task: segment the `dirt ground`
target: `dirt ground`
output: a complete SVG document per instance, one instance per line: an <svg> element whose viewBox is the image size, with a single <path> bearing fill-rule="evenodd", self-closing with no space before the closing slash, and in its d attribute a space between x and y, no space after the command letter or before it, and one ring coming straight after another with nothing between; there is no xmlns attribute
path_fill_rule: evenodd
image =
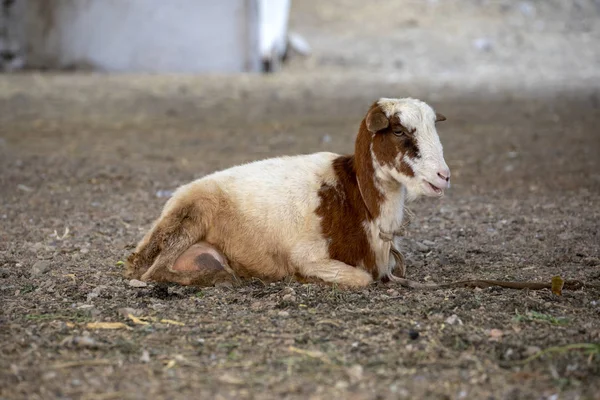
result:
<svg viewBox="0 0 600 400"><path fill-rule="evenodd" d="M406 290L390 282L355 291L287 282L265 285L256 280L235 288L198 288L156 285L133 287L122 276L122 262L156 217L171 192L179 185L219 169L265 157L321 151L351 152L358 126L370 104L379 97L418 97L449 118L438 126L453 184L442 200L425 199L410 206L416 217L403 244L410 278L423 282L443 282L469 278L548 281L555 275L600 285L600 88L597 69L598 48L585 39L598 37L597 3L589 1L565 14L563 2L526 3L530 8L502 8L515 2L492 2L494 10L468 8L463 20L434 18L429 11L435 1L421 2L399 20L390 9L380 14L354 0L301 3L295 9L292 26L311 40L315 54L306 60L296 58L281 74L270 76L186 76L25 73L0 76L0 399L172 399L187 398L236 399L397 399L600 399L600 288L587 288L555 295L548 290L526 291L495 289ZM454 27L456 40L449 52L424 62L424 42L442 51L445 30ZM411 29L408 36L381 36L376 28L391 21ZM491 28L486 37L492 47L482 52L472 47L484 27ZM372 16L379 24L356 26L355 15ZM412 44L407 53L389 58L397 44ZM452 16L452 2L438 2L446 15ZM114 329L99 329L99 322L121 323ZM461 26L473 14L478 24ZM512 58L514 51L523 52L522 63ZM509 15L509 25L497 23Z"/></svg>
<svg viewBox="0 0 600 400"><path fill-rule="evenodd" d="M591 398L600 394L600 355L579 350L546 354L521 366L516 363L550 346L600 342L600 289L565 291L560 298L546 290L460 289L419 292L384 283L356 292L288 282L265 286L256 281L239 288L130 287L119 265L159 212L169 192L182 183L233 164L269 156L328 150L350 152L358 123L372 100L380 95L409 93L428 100L427 89L356 80L352 89L342 90L352 76L332 82L318 76L251 78L122 77L26 74L0 78L1 156L0 294L2 299L0 376L1 398L183 398L193 395L216 398ZM599 141L597 127L599 91L579 89L576 93L549 93L520 97L510 93L473 97L437 92L432 106L449 117L439 128L454 186L442 200L425 200L411 206L417 217L404 243L411 279L439 282L467 278L480 278L548 281L554 275L600 284L600 242L598 238L600 207ZM88 328L90 322L123 322L128 328L109 330ZM128 315L147 318L147 325L136 324Z"/></svg>

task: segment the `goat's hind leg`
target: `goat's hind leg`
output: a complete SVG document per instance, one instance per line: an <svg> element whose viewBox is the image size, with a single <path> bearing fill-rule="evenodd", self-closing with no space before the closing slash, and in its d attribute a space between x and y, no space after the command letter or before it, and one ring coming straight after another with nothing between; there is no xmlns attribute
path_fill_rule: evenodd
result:
<svg viewBox="0 0 600 400"><path fill-rule="evenodd" d="M160 241L157 235L157 223L151 229L138 244L133 252L128 257L125 264L126 270L124 275L128 278L140 279L145 272L151 267L161 250L160 245Z"/></svg>
<svg viewBox="0 0 600 400"><path fill-rule="evenodd" d="M205 232L205 219L199 206L194 202L182 202L171 198L172 204L167 204L167 209L140 243L132 255L128 259L126 275L143 280L162 280L168 273L180 255L203 237Z"/></svg>
<svg viewBox="0 0 600 400"><path fill-rule="evenodd" d="M174 282L184 285L211 286L217 283L232 282L236 280L235 276L228 264L227 260L223 254L210 244L206 242L200 242L193 245L183 252L177 259L171 268L163 269L151 276L153 281L161 281Z"/></svg>

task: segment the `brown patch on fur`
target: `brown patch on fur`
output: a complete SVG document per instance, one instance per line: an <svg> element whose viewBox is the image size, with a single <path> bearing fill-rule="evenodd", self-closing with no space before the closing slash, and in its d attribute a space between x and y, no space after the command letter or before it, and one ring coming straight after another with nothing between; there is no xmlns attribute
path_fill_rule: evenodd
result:
<svg viewBox="0 0 600 400"><path fill-rule="evenodd" d="M373 150L379 163L386 164L391 167L398 168L400 172L410 177L414 176L414 172L411 166L402 159L399 166L396 163L396 158L399 154L406 155L412 159L420 157L419 152L414 135L414 131L411 131L402 125L400 118L396 115L390 119L389 127L376 134L373 140Z"/></svg>
<svg viewBox="0 0 600 400"><path fill-rule="evenodd" d="M319 191L321 202L315 212L321 219L322 234L329 240L329 252L330 258L340 261L352 266L362 264L369 273L374 274L377 270L374 253L371 248L367 235L363 227L363 222L370 220L370 216L362 197L356 179L357 174L354 156L342 156L334 159L333 166L337 179L336 186L324 184Z"/></svg>
<svg viewBox="0 0 600 400"><path fill-rule="evenodd" d="M369 213L369 220L377 218L380 213L380 204L385 200L381 192L375 187L374 178L375 172L370 150L371 140L372 135L366 127L366 122L363 120L360 126L360 129L355 142L355 155L352 162L356 177L358 180L362 197Z"/></svg>
<svg viewBox="0 0 600 400"><path fill-rule="evenodd" d="M341 156L333 161L333 166L337 179L337 186L323 185L319 192L321 203L315 212L321 217L321 225L324 236L329 240L329 254L331 258L353 266L364 265L365 269L377 280L379 272L376 266L375 256L362 223L376 219L380 214L380 206L386 198L375 186L375 174L371 149L371 145L378 162L398 169L405 175L414 176L414 171L405 161L401 161L399 166L396 165L396 157L400 154L415 158L420 157L413 132L403 126L398 115L388 119L376 102L371 105L368 113L361 123L355 144L355 156ZM381 121L382 115L388 121Z"/></svg>

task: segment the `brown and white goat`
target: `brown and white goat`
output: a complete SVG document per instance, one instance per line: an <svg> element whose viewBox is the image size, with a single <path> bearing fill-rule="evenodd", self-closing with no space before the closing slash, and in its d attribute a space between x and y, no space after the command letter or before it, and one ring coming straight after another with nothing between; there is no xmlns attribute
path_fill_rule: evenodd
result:
<svg viewBox="0 0 600 400"><path fill-rule="evenodd" d="M392 272L397 262L397 235L403 224L404 204L421 196L441 196L449 185L450 171L443 157L443 149L434 124L445 119L424 102L412 98L396 99L382 98L371 106L361 125L356 139L354 155L342 155L326 152L304 155L280 157L245 164L211 174L178 188L165 205L161 215L128 259L128 276L144 280L177 282L186 285L210 285L222 280L253 277L265 280L277 280L290 276L306 281L323 281L349 287L363 287L378 279L394 279Z"/></svg>

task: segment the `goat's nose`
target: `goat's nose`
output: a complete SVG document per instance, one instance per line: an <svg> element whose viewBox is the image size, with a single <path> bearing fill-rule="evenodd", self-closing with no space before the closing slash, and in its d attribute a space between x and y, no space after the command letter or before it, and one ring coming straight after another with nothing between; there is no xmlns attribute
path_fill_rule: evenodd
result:
<svg viewBox="0 0 600 400"><path fill-rule="evenodd" d="M451 174L449 169L447 168L446 168L437 172L438 177L448 182L450 179Z"/></svg>

